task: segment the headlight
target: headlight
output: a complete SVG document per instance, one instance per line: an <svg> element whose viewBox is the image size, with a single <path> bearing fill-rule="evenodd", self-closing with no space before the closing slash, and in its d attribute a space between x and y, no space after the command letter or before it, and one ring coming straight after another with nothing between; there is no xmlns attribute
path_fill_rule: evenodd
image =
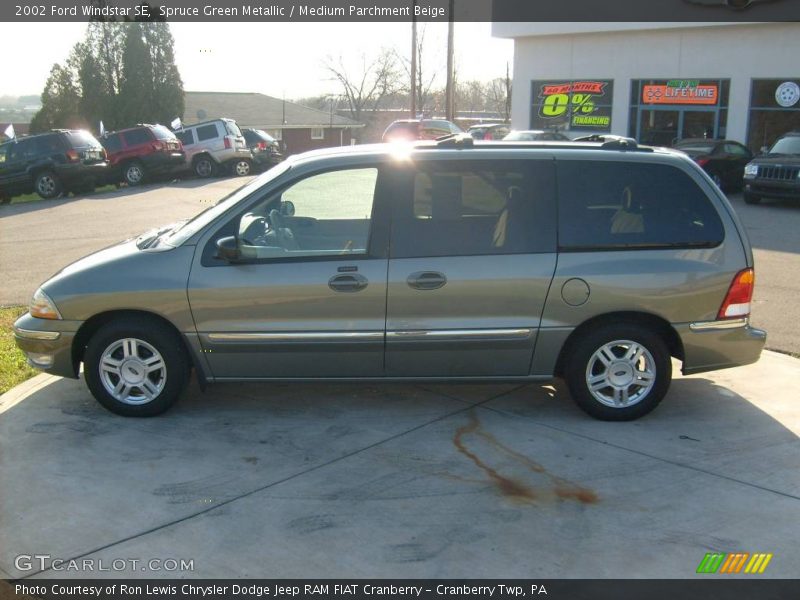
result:
<svg viewBox="0 0 800 600"><path fill-rule="evenodd" d="M61 320L62 318L54 302L39 288L34 294L29 306L29 311L31 316L44 319Z"/></svg>
<svg viewBox="0 0 800 600"><path fill-rule="evenodd" d="M758 172L758 166L755 164L750 163L745 166L744 171L744 175L746 176L753 177L757 176Z"/></svg>

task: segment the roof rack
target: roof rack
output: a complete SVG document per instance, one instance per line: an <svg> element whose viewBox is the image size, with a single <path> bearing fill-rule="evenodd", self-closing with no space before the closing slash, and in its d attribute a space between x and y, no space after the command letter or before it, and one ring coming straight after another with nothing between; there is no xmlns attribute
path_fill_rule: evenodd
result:
<svg viewBox="0 0 800 600"><path fill-rule="evenodd" d="M435 138L437 147L439 147L471 148L474 144L474 140L471 135L464 133L455 133Z"/></svg>

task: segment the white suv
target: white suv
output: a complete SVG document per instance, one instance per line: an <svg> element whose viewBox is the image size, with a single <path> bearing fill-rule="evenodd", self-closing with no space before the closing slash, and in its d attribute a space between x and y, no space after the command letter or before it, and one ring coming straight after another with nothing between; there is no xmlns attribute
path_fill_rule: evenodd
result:
<svg viewBox="0 0 800 600"><path fill-rule="evenodd" d="M220 118L186 126L175 134L183 144L187 157L187 161L197 176L205 178L213 176L223 170L230 170L231 174L244 177L252 172L252 155L247 145L243 134L234 120L226 118Z"/></svg>

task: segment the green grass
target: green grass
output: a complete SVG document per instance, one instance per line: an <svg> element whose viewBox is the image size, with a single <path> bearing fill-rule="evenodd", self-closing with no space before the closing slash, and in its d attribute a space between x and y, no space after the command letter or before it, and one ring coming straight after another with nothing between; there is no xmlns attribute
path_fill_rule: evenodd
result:
<svg viewBox="0 0 800 600"><path fill-rule="evenodd" d="M16 346L12 329L13 322L21 315L25 313L27 308L20 306L0 308L0 394L4 393L13 387L39 373L39 371L28 366L24 355Z"/></svg>
<svg viewBox="0 0 800 600"><path fill-rule="evenodd" d="M18 204L44 200L35 193L16 196L11 200L11 204ZM103 193L113 191L117 188L113 185L105 185L103 186L97 187L93 193ZM82 193L78 196L90 196L92 193L86 194ZM58 199L62 199L68 196L63 195Z"/></svg>

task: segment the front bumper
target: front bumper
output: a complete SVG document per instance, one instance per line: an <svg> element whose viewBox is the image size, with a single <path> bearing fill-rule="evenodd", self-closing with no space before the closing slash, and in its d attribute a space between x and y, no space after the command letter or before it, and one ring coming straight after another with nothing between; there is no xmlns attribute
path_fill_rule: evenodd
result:
<svg viewBox="0 0 800 600"><path fill-rule="evenodd" d="M78 321L53 320L34 318L27 312L14 323L13 328L16 344L25 354L29 364L33 367L55 375L66 377L77 378L78 374L77 364L73 359L72 347L75 336L82 322Z"/></svg>
<svg viewBox="0 0 800 600"><path fill-rule="evenodd" d="M751 364L759 359L766 341L766 332L750 326L747 319L713 321L698 323L687 323L674 326L682 341L684 352L683 368L682 372L686 375Z"/></svg>
<svg viewBox="0 0 800 600"><path fill-rule="evenodd" d="M764 179L745 179L744 193L759 197L779 199L789 199L800 200L800 180L795 181L780 181Z"/></svg>

